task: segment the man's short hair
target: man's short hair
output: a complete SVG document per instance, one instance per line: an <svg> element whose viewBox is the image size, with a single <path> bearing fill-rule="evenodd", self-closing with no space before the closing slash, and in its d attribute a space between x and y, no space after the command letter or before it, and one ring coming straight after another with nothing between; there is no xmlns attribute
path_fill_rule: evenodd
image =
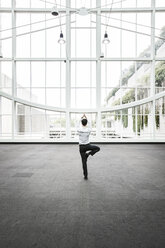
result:
<svg viewBox="0 0 165 248"><path fill-rule="evenodd" d="M86 120L88 119L82 119L81 121L83 126L86 126L88 121Z"/></svg>

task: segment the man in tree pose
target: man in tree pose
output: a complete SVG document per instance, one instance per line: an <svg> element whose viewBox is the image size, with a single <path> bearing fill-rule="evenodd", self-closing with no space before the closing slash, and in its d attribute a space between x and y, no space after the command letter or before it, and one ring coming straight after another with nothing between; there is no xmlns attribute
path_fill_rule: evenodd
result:
<svg viewBox="0 0 165 248"><path fill-rule="evenodd" d="M84 179L87 180L88 178L87 161L87 160L90 154L92 156L101 149L98 146L92 145L91 145L89 141L89 136L91 132L91 128L90 124L87 119L86 115L84 114L81 118L80 122L79 123L79 128L78 126L77 132L79 136L79 149L82 160L83 169Z"/></svg>

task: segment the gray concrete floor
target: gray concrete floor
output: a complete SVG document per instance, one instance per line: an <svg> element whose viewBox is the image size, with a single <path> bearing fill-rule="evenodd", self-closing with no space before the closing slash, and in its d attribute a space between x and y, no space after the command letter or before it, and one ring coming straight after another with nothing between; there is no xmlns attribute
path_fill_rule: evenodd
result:
<svg viewBox="0 0 165 248"><path fill-rule="evenodd" d="M78 150L78 145L58 145L48 144L8 145L0 144L0 248L30 248L34 247L41 248L115 248L165 248L165 144L118 144L100 145L101 151L93 157L89 157L88 162L89 180L85 181L82 176L82 171L80 157Z"/></svg>

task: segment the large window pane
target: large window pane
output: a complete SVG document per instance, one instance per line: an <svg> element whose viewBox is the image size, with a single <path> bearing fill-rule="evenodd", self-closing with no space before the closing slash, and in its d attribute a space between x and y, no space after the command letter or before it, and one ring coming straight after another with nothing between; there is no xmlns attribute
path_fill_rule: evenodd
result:
<svg viewBox="0 0 165 248"><path fill-rule="evenodd" d="M32 33L31 36L31 57L32 57L36 58L35 57L39 58L37 57L41 58L45 57L45 31L38 31L40 32ZM38 42L40 42L40 45L38 45Z"/></svg>
<svg viewBox="0 0 165 248"><path fill-rule="evenodd" d="M36 109L37 110L32 112L36 112L35 113L31 115L31 131L33 136L44 138L45 137L46 127L45 117L45 113L42 114L42 112ZM41 112L41 114L37 113L40 112Z"/></svg>
<svg viewBox="0 0 165 248"><path fill-rule="evenodd" d="M58 41L60 37L60 31L59 18L51 18L53 17L49 14L46 14L46 19L47 21L45 22L46 32L46 56L49 58L58 58L60 57L65 58L67 55L68 57L66 50L66 44L60 45L58 42ZM66 40L66 14L64 13L60 15L60 18L62 27L62 31L64 36L64 40Z"/></svg>
<svg viewBox="0 0 165 248"><path fill-rule="evenodd" d="M77 87L95 87L96 83L96 63L94 62L89 62L86 61L82 62L72 62L71 67L71 85Z"/></svg>
<svg viewBox="0 0 165 248"><path fill-rule="evenodd" d="M147 58L151 56L151 30L152 32L151 25L151 17L150 13L138 13L137 16L137 32L140 32L138 33L137 34L137 56L142 57L143 57ZM144 34L139 34L142 33Z"/></svg>
<svg viewBox="0 0 165 248"><path fill-rule="evenodd" d="M155 67L155 92L158 93L164 91L165 91L165 61L160 61L162 62L156 62Z"/></svg>
<svg viewBox="0 0 165 248"><path fill-rule="evenodd" d="M45 30L39 31L37 31L45 28L45 22L39 22L39 21L46 19L44 14L31 14L31 22L38 22L40 23L32 25L31 26L31 30L32 32L35 31L35 33L32 33L31 36L31 57L35 57L44 58L45 56Z"/></svg>
<svg viewBox="0 0 165 248"><path fill-rule="evenodd" d="M45 87L45 63L43 62L32 62L31 65L31 73L32 83L32 87Z"/></svg>
<svg viewBox="0 0 165 248"><path fill-rule="evenodd" d="M0 96L0 139L11 138L12 134L12 101Z"/></svg>
<svg viewBox="0 0 165 248"><path fill-rule="evenodd" d="M121 67L122 65L122 72L121 81L121 85L125 87L128 86L135 85L135 63L130 61L128 62L124 62L126 61L122 62Z"/></svg>
<svg viewBox="0 0 165 248"><path fill-rule="evenodd" d="M30 62L17 62L16 65L16 81L17 87L22 87L22 88L26 87L30 87Z"/></svg>
<svg viewBox="0 0 165 248"><path fill-rule="evenodd" d="M30 56L30 29L31 31L30 22L30 14L28 13L17 13L16 16L16 25L18 28L16 30L16 36L17 34L16 43L16 56L22 58L29 58ZM29 34L26 34L27 33ZM19 36L20 35L22 36Z"/></svg>
<svg viewBox="0 0 165 248"><path fill-rule="evenodd" d="M92 8L96 7L96 0L91 0L84 2L86 1L78 0L72 0L71 2L71 6L74 7L81 8L83 4L84 6L84 3L87 8L94 7ZM65 0L62 1L65 2Z"/></svg>
<svg viewBox="0 0 165 248"><path fill-rule="evenodd" d="M165 23L164 25L165 17L165 12L156 12L155 17L155 25L156 29L155 30L155 34L157 37L155 39L155 52L157 56L158 57L165 57L165 38L164 38L165 36ZM161 39L162 37L163 39Z"/></svg>
<svg viewBox="0 0 165 248"><path fill-rule="evenodd" d="M96 91L95 89L85 88L77 88L75 89L71 89L71 107L74 108L94 108L96 105Z"/></svg>
<svg viewBox="0 0 165 248"><path fill-rule="evenodd" d="M102 113L101 120L101 135L103 139L117 138L121 138L121 115L120 111L115 111L117 112L110 112Z"/></svg>
<svg viewBox="0 0 165 248"><path fill-rule="evenodd" d="M139 87L151 87L151 64L150 62L138 61L140 62L136 62L135 67L135 71L134 75L130 78L130 81L134 79L136 82L136 86ZM130 82L129 85L131 85Z"/></svg>
<svg viewBox="0 0 165 248"><path fill-rule="evenodd" d="M0 7L11 7L11 0L1 0L0 3Z"/></svg>
<svg viewBox="0 0 165 248"><path fill-rule="evenodd" d="M101 1L101 7L103 8L107 8L105 7L110 8L112 4L112 1L102 0ZM114 8L121 8L121 3L123 2L119 1L117 1L115 2L114 0L113 4Z"/></svg>
<svg viewBox="0 0 165 248"><path fill-rule="evenodd" d="M151 109L151 105L149 104L146 104L133 108L110 112L106 112L102 114L102 131L101 129L102 138L108 139L115 138L122 138L126 139L131 138L152 138L152 133L153 129L152 122Z"/></svg>
<svg viewBox="0 0 165 248"><path fill-rule="evenodd" d="M30 88L21 87L17 88L16 94L17 92L17 97L25 100L30 101L31 99L31 89ZM32 101L35 102L36 97L34 96L32 96Z"/></svg>
<svg viewBox="0 0 165 248"><path fill-rule="evenodd" d="M1 30L0 35L0 39L3 39L0 42L0 56L3 58L11 58L12 54L12 39L10 38L12 35L12 29L11 31L12 25L12 18L11 13L0 13L0 28Z"/></svg>
<svg viewBox="0 0 165 248"><path fill-rule="evenodd" d="M24 8L29 8L30 6L30 0L16 0L16 7L21 8L21 7Z"/></svg>
<svg viewBox="0 0 165 248"><path fill-rule="evenodd" d="M47 62L46 65L46 86L49 87L60 87L60 86L64 87L66 83L66 63L62 62Z"/></svg>
<svg viewBox="0 0 165 248"><path fill-rule="evenodd" d="M165 7L165 5L164 0L157 0L155 1L156 7Z"/></svg>
<svg viewBox="0 0 165 248"><path fill-rule="evenodd" d="M101 100L102 98L101 102L102 106L106 107L110 106L114 106L122 104L121 103L121 98L122 92L121 88L117 87L113 88L110 88L106 87L108 88L103 87L101 91Z"/></svg>
<svg viewBox="0 0 165 248"><path fill-rule="evenodd" d="M146 1L142 0L135 1L137 2L137 7L140 7L142 8L145 7L143 8L147 7L151 7L151 1L153 0L144 0ZM154 1L157 2L157 1L158 0Z"/></svg>
<svg viewBox="0 0 165 248"><path fill-rule="evenodd" d="M1 106L1 110L0 113L2 115L12 115L12 101L6 98L2 97L1 98L0 102Z"/></svg>
<svg viewBox="0 0 165 248"><path fill-rule="evenodd" d="M16 107L16 137L18 136L20 138L23 136L25 138L30 136L31 134L31 122L30 111L30 107L29 107L21 104L17 104Z"/></svg>
<svg viewBox="0 0 165 248"><path fill-rule="evenodd" d="M35 102L41 104L45 104L45 88L32 88L31 90L32 98L31 99L34 103L33 99L35 99Z"/></svg>
<svg viewBox="0 0 165 248"><path fill-rule="evenodd" d="M72 57L81 57L79 58L88 57L95 57L96 55L96 32L94 29L90 30L91 29L80 29L76 28L78 29L72 29L71 32L71 53ZM86 49L82 49L83 46Z"/></svg>
<svg viewBox="0 0 165 248"><path fill-rule="evenodd" d="M135 43L136 39L136 33L135 35L136 27L136 26L130 22L136 23L136 14L132 13L130 15L130 13L128 14L122 14L122 20L126 21L127 22L122 22L122 56L125 57L135 57L136 51ZM130 31L127 31L128 30Z"/></svg>
<svg viewBox="0 0 165 248"><path fill-rule="evenodd" d="M122 89L121 93L122 97L122 104L125 104L135 101L135 88L129 88L125 89Z"/></svg>
<svg viewBox="0 0 165 248"><path fill-rule="evenodd" d="M115 62L102 62L101 65L101 83L102 87L119 87L120 83L121 67L121 63L119 62L113 61Z"/></svg>
<svg viewBox="0 0 165 248"><path fill-rule="evenodd" d="M130 7L128 8L132 7L136 7L136 0L129 0L125 1L122 1L122 6L123 8L127 8Z"/></svg>
<svg viewBox="0 0 165 248"><path fill-rule="evenodd" d="M156 137L159 138L165 138L165 97L163 97L161 98L157 100L156 99L155 110L155 127L156 131L155 129Z"/></svg>
<svg viewBox="0 0 165 248"><path fill-rule="evenodd" d="M0 64L0 90L9 94L13 93L12 92L12 66L11 62L5 62L1 61Z"/></svg>
<svg viewBox="0 0 165 248"><path fill-rule="evenodd" d="M65 113L59 113L52 111L46 111L47 127L47 133L49 138L52 139L61 139L65 138L66 134L66 117Z"/></svg>
<svg viewBox="0 0 165 248"><path fill-rule="evenodd" d="M111 15L103 13L101 15L101 24L102 22L101 29L101 35L102 41L101 39L102 45L102 50L104 57L114 58L118 57L118 59L121 55L121 28L120 30L121 22L121 14L112 13ZM103 44L103 39L105 32L106 24L108 24L109 25L107 31L110 42L108 45Z"/></svg>
<svg viewBox="0 0 165 248"><path fill-rule="evenodd" d="M12 116L10 115L11 116L7 115L2 115L1 118L1 123L0 134L0 138L11 138L12 134Z"/></svg>
<svg viewBox="0 0 165 248"><path fill-rule="evenodd" d="M47 101L46 104L51 106L60 107L65 107L65 89L55 88L50 88L46 90L46 97Z"/></svg>

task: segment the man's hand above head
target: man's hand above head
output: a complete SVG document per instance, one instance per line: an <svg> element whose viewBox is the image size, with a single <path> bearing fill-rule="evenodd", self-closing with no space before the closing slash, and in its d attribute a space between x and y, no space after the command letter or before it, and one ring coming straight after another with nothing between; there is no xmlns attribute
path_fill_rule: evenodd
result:
<svg viewBox="0 0 165 248"><path fill-rule="evenodd" d="M81 119L87 119L86 115L84 113L83 116L82 115Z"/></svg>

